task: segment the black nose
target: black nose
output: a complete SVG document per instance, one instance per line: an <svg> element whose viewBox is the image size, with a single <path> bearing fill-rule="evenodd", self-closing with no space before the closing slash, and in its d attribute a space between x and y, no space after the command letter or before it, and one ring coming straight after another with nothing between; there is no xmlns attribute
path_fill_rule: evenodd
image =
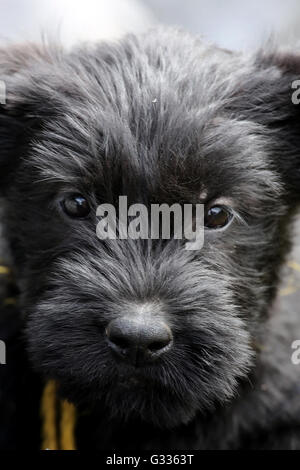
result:
<svg viewBox="0 0 300 470"><path fill-rule="evenodd" d="M123 359L135 366L141 366L152 362L169 350L172 342L172 334L170 328L163 322L156 320L147 320L143 317L140 318L122 317L121 318L111 321L106 329L106 333L111 349L116 353L118 357Z"/></svg>

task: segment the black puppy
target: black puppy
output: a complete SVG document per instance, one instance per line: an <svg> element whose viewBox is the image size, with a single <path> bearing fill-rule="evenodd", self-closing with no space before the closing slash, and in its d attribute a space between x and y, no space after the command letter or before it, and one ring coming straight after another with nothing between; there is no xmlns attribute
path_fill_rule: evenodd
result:
<svg viewBox="0 0 300 470"><path fill-rule="evenodd" d="M0 186L4 199L6 234L11 246L19 289L26 352L39 377L56 379L62 396L75 403L82 412L78 425L78 447L187 449L300 448L300 367L292 363L292 342L300 338L300 310L285 312L275 301L280 267L289 249L289 230L300 195L300 108L293 104L291 83L300 76L300 56L270 51L247 55L221 50L179 32L157 30L141 36L127 36L119 42L97 44L66 52L57 47L41 48L33 46L3 48L0 53L0 75L6 86L7 99L0 112ZM129 203L205 203L205 238L202 250L185 251L183 241L99 240L96 235L96 207L102 203L117 204L119 195L127 195ZM35 381L27 380L26 387L33 394Z"/></svg>

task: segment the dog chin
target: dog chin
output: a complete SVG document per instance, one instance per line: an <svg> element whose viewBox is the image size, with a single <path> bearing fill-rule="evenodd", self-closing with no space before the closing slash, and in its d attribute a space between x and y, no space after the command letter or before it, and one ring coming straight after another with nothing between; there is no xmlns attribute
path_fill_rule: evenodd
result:
<svg viewBox="0 0 300 470"><path fill-rule="evenodd" d="M151 394L148 389L148 394L144 393L141 389L127 388L127 395L125 400L119 399L117 402L115 398L107 399L105 401L106 408L112 419L118 420L122 422L138 421L142 421L148 424L161 429L171 429L188 423L195 417L197 410L187 404L183 397L182 398L172 399L158 395L155 395L155 391ZM131 407L129 404L131 401Z"/></svg>
<svg viewBox="0 0 300 470"><path fill-rule="evenodd" d="M59 383L59 392L61 397L70 401L93 414L98 413L107 417L116 422L124 423L132 421L142 421L156 427L164 429L171 429L190 422L195 416L198 410L185 396L174 395L171 390L158 384L151 384L147 383L137 376L132 375L128 377L126 381L124 377L117 381L96 391L94 387L85 387L81 385L71 386L69 382L63 381Z"/></svg>

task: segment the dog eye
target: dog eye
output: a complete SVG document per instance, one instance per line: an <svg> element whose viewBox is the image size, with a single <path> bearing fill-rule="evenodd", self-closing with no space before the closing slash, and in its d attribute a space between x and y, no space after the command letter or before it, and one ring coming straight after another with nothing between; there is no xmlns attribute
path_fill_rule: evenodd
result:
<svg viewBox="0 0 300 470"><path fill-rule="evenodd" d="M232 213L226 208L222 206L213 206L207 211L204 222L205 227L211 229L216 229L221 228L225 226L229 223L232 218Z"/></svg>
<svg viewBox="0 0 300 470"><path fill-rule="evenodd" d="M82 195L76 194L74 195L68 196L62 203L63 208L66 214L70 216L71 217L83 218L87 216L90 212L90 207L88 202L86 198L85 199Z"/></svg>

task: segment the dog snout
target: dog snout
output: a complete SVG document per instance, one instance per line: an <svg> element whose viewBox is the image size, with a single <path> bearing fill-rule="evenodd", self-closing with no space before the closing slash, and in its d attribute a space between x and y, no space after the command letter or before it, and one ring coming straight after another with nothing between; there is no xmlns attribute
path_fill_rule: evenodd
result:
<svg viewBox="0 0 300 470"><path fill-rule="evenodd" d="M139 366L146 365L156 360L168 351L171 347L173 340L171 329L164 322L155 319L147 320L143 317L139 318L135 318L121 317L110 322L106 330L109 346L115 352L118 357L135 366Z"/></svg>

